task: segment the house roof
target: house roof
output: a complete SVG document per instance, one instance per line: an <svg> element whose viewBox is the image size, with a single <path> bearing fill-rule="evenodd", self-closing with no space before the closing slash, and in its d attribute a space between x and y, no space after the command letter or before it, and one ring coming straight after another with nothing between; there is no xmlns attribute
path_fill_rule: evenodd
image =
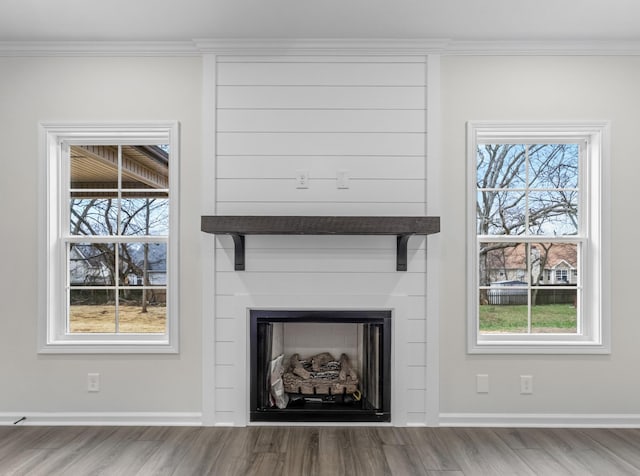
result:
<svg viewBox="0 0 640 476"><path fill-rule="evenodd" d="M543 269L553 269L564 264L569 267L573 268L577 268L577 246L572 244L554 243L541 243L532 246L533 253L541 259L544 263ZM494 250L487 253L487 266L491 269L521 269L526 268L526 247L522 244L515 246L494 247Z"/></svg>

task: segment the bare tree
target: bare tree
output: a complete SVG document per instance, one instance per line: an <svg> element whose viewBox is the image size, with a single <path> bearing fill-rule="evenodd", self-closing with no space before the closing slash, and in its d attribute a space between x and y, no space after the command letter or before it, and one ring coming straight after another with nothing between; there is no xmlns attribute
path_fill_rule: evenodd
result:
<svg viewBox="0 0 640 476"><path fill-rule="evenodd" d="M480 144L477 149L476 176L477 181L476 222L477 234L485 236L513 236L513 242L491 242L490 238L481 244L479 254L480 286L489 286L491 264L488 260L489 254L496 250L518 246L518 236L526 234L543 236L569 235L577 233L578 213L578 148L576 144ZM541 244L537 248L536 256L532 256L530 261L541 271L534 276L532 265L529 270L532 284L540 284L551 243Z"/></svg>
<svg viewBox="0 0 640 476"><path fill-rule="evenodd" d="M165 198L130 198L123 200L112 198L73 198L70 205L70 230L72 235L103 236L125 235L133 237L143 235L166 234L168 203ZM149 270L151 263L149 251L149 243L138 243L133 238L131 243L122 243L118 245L111 243L93 242L89 245L82 245L85 250L83 254L93 261L98 262L109 270L109 285L115 285L117 280L121 283L127 283L130 275L142 277L143 283L142 306L145 313L147 305L146 287L150 285ZM159 259L166 259L165 255ZM116 262L116 252L118 257Z"/></svg>

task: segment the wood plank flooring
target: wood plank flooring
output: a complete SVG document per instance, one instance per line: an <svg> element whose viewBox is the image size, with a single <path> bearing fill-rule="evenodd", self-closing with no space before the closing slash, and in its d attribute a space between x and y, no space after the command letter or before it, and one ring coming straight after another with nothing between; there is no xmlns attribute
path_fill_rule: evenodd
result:
<svg viewBox="0 0 640 476"><path fill-rule="evenodd" d="M0 475L82 476L87 475L128 475L315 476L359 476L396 475L400 476L537 475L551 476L560 475L599 476L640 475L640 429L538 429L344 427L258 427L236 428L186 427L8 427L0 427Z"/></svg>

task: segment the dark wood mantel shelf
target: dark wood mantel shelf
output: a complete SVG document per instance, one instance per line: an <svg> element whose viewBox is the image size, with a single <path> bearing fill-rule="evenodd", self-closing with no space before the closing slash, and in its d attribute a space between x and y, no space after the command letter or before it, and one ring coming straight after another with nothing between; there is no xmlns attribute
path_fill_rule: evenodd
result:
<svg viewBox="0 0 640 476"><path fill-rule="evenodd" d="M245 235L395 235L397 239L397 271L407 271L407 246L409 238L413 235L428 235L440 232L440 217L406 216L223 216L201 216L201 231L216 234L228 234L233 238L235 247L235 270L245 270Z"/></svg>

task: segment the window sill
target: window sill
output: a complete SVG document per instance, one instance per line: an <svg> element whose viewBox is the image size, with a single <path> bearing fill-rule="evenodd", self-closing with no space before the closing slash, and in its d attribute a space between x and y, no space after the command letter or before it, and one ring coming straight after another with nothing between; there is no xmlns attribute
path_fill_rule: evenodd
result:
<svg viewBox="0 0 640 476"><path fill-rule="evenodd" d="M543 342L537 342L521 340L504 340L499 342L495 341L488 341L473 343L468 346L467 354L540 354L538 355L551 354L581 355L588 354L611 354L610 346L599 342L585 341L568 341L566 340L554 342L547 340Z"/></svg>
<svg viewBox="0 0 640 476"><path fill-rule="evenodd" d="M62 341L50 342L39 346L38 353L41 354L178 354L179 350L177 345L173 345L165 341L113 340L108 342L103 340L93 340L71 341Z"/></svg>

